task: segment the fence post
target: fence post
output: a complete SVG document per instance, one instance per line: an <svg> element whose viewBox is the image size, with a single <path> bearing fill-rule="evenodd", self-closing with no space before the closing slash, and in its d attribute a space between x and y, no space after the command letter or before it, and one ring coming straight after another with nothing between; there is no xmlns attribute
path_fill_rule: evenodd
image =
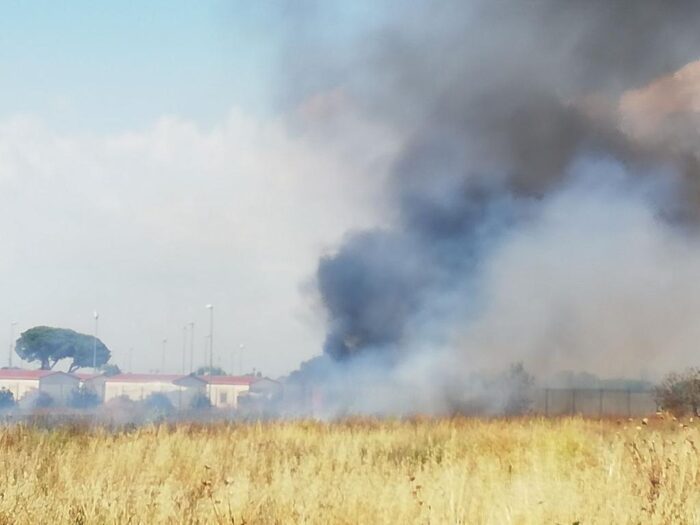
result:
<svg viewBox="0 0 700 525"><path fill-rule="evenodd" d="M576 411L576 390L574 387L572 390L572 408L571 415L575 415Z"/></svg>
<svg viewBox="0 0 700 525"><path fill-rule="evenodd" d="M602 388L600 389L599 390L599 418L602 418L603 412L603 396L604 392Z"/></svg>
<svg viewBox="0 0 700 525"><path fill-rule="evenodd" d="M545 388L545 400L544 405L545 413L545 417L549 417L549 388Z"/></svg>

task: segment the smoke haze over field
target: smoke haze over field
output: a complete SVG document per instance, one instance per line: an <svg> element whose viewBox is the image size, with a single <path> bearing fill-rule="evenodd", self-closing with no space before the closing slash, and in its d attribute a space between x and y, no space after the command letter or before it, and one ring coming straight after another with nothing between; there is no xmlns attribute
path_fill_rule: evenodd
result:
<svg viewBox="0 0 700 525"><path fill-rule="evenodd" d="M650 375L696 363L699 268L700 172L698 160L700 91L700 4L684 0L373 1L225 2L170 3L158 0L109 9L85 1L36 9L31 1L6 5L0 23L5 52L0 59L0 211L3 227L0 318L18 322L13 336L37 324L93 332L93 310L100 311L99 334L121 367L144 371L161 369L162 341L167 338L165 371L181 371L184 325L195 321L195 365L203 364L209 325L207 303L215 305L215 364L237 372L258 369L271 376L283 375L317 354L324 356L301 370L334 384L384 381L421 392L421 407L434 408L482 369L501 370L518 360L543 379L561 369L585 370L607 376L637 376L643 367ZM387 400L390 410L418 402L413 395Z"/></svg>
<svg viewBox="0 0 700 525"><path fill-rule="evenodd" d="M334 57L319 57L316 68L292 69L292 75L311 74L302 85L340 84L350 100L404 137L386 185L387 226L348 233L335 251L320 259L317 274L318 290L327 314L326 355L342 366L364 375L370 369L394 370L394 378L439 377L460 382L471 371L521 361L541 377L565 368L588 370L606 376L652 374L695 363L700 307L700 172L695 144L637 132L631 113L644 114L645 108L619 104L622 97L700 57L700 5L690 1L473 2L425 2L389 12L388 21L358 39L356 54L337 54L348 62L325 69ZM298 46L314 42L312 31Z"/></svg>

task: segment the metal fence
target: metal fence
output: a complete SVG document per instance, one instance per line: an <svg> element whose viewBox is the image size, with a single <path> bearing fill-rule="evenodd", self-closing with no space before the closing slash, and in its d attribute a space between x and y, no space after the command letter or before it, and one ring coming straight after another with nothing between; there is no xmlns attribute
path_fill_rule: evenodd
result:
<svg viewBox="0 0 700 525"><path fill-rule="evenodd" d="M632 417L649 415L657 412L657 404L654 397L654 392L648 390L642 391L614 389L588 389L574 388L568 389L542 388L535 391L532 408L534 412L547 416L572 415L580 415L592 417L618 416Z"/></svg>
<svg viewBox="0 0 700 525"><path fill-rule="evenodd" d="M479 392L456 399L451 408L444 404L430 405L431 399L424 403L418 390L402 391L381 386L358 389L320 389L312 387L304 388L291 386L285 389L280 409L290 415L322 416L326 414L381 414L398 415L417 413L433 413L431 408L436 406L444 411L439 413L461 413L467 415L498 415L504 413L504 400L502 395ZM658 410L653 390L598 388L552 388L536 387L529 395L528 412L547 417L578 415L589 417L640 417L652 415Z"/></svg>

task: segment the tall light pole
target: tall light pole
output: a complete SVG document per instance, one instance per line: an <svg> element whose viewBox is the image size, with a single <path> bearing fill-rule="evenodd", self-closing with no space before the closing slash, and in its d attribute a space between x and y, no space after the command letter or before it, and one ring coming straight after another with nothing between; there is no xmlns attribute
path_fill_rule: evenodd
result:
<svg viewBox="0 0 700 525"><path fill-rule="evenodd" d="M245 349L245 346L242 342L239 346L238 365L238 374L243 376L242 359L243 353Z"/></svg>
<svg viewBox="0 0 700 525"><path fill-rule="evenodd" d="M183 338L182 355L182 359L181 374L185 376L186 364L186 356L187 338L187 334L188 324L183 325Z"/></svg>
<svg viewBox="0 0 700 525"><path fill-rule="evenodd" d="M213 375L213 319L214 319L213 315L214 307L211 303L205 306L210 312L210 320L209 343L209 375Z"/></svg>
<svg viewBox="0 0 700 525"><path fill-rule="evenodd" d="M162 354L161 365L160 374L164 373L165 364L166 352L167 339L164 338L162 341Z"/></svg>
<svg viewBox="0 0 700 525"><path fill-rule="evenodd" d="M10 341L9 346L8 363L8 367L12 369L12 361L15 344L14 337L14 329L18 322L12 321L10 324Z"/></svg>
<svg viewBox="0 0 700 525"><path fill-rule="evenodd" d="M94 318L95 322L93 342L93 373L97 373L96 367L97 359L97 347L98 327L99 315L97 311L94 311Z"/></svg>
<svg viewBox="0 0 700 525"><path fill-rule="evenodd" d="M190 322L189 324L190 328L190 373L194 373L194 328L195 324L194 322Z"/></svg>

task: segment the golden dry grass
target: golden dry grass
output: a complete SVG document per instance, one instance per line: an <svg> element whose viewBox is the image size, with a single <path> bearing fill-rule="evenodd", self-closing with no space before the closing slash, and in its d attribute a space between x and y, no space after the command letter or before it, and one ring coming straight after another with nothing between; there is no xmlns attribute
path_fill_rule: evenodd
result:
<svg viewBox="0 0 700 525"><path fill-rule="evenodd" d="M451 419L447 420L383 421L360 420L334 423L301 422L198 426L186 425L145 427L125 432L68 428L49 430L15 425L0 429L0 523L361 523L569 524L610 523L672 524L700 523L700 430L691 423L685 428L672 421L632 422L528 419L510 420Z"/></svg>

